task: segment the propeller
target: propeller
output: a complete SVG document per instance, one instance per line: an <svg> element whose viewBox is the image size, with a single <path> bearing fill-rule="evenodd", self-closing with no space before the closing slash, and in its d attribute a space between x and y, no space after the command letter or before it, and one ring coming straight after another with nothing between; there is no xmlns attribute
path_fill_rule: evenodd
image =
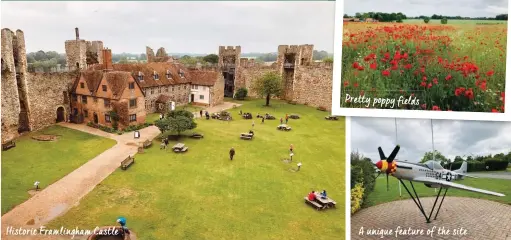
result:
<svg viewBox="0 0 511 240"><path fill-rule="evenodd" d="M400 149L400 145L397 145L388 157L386 157L381 147L378 147L378 149L379 155L381 160L376 163L376 167L381 171L378 175L385 171L386 176L387 192L389 189L388 180L388 176L391 172L395 171L395 164L392 164Z"/></svg>

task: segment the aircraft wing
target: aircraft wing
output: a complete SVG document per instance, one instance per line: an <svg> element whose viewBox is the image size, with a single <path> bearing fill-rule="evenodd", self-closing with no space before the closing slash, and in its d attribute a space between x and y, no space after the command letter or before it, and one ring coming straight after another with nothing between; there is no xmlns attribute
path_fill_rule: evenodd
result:
<svg viewBox="0 0 511 240"><path fill-rule="evenodd" d="M457 175L458 175L471 178L479 178L474 176L458 173L454 173Z"/></svg>
<svg viewBox="0 0 511 240"><path fill-rule="evenodd" d="M444 187L450 187L458 189L464 190L481 193L491 195L498 196L502 197L506 195L503 194L494 192L482 189L475 188L466 186L464 185L451 182L447 181L424 177L418 177L413 179L413 181L420 182L428 184L436 184L440 185Z"/></svg>

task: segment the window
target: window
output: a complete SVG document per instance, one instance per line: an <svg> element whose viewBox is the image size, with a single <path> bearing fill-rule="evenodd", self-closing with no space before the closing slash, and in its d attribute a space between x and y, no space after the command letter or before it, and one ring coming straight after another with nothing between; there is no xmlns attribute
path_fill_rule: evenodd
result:
<svg viewBox="0 0 511 240"><path fill-rule="evenodd" d="M172 76L169 70L167 70L166 75L167 80L168 79L172 79Z"/></svg>
<svg viewBox="0 0 511 240"><path fill-rule="evenodd" d="M108 108L112 105L111 104L109 99L104 99L104 107Z"/></svg>
<svg viewBox="0 0 511 240"><path fill-rule="evenodd" d="M105 93L107 90L107 86L106 85L102 85L102 89Z"/></svg>
<svg viewBox="0 0 511 240"><path fill-rule="evenodd" d="M98 101L99 100L95 97L93 97L93 102L97 103Z"/></svg>
<svg viewBox="0 0 511 240"><path fill-rule="evenodd" d="M140 71L137 77L139 81L144 81L144 78L141 72Z"/></svg>
<svg viewBox="0 0 511 240"><path fill-rule="evenodd" d="M154 94L154 88L151 88L151 94Z"/></svg>
<svg viewBox="0 0 511 240"><path fill-rule="evenodd" d="M159 87L158 90L159 93L161 93L161 87Z"/></svg>
<svg viewBox="0 0 511 240"><path fill-rule="evenodd" d="M204 95L200 95L200 99L203 100L204 99Z"/></svg>
<svg viewBox="0 0 511 240"><path fill-rule="evenodd" d="M88 116L88 110L84 110L83 113L84 113L84 117L87 118Z"/></svg>
<svg viewBox="0 0 511 240"><path fill-rule="evenodd" d="M174 91L174 86L172 86L172 91Z"/></svg>
<svg viewBox="0 0 511 240"><path fill-rule="evenodd" d="M180 86L179 85L177 90L180 90Z"/></svg>
<svg viewBox="0 0 511 240"><path fill-rule="evenodd" d="M155 80L159 80L159 76L158 73L156 73L153 75L154 79Z"/></svg>
<svg viewBox="0 0 511 240"><path fill-rule="evenodd" d="M80 88L84 88L84 83L82 81L80 84Z"/></svg>
<svg viewBox="0 0 511 240"><path fill-rule="evenodd" d="M111 122L110 115L106 114L105 115L105 120L108 124L109 123Z"/></svg>
<svg viewBox="0 0 511 240"><path fill-rule="evenodd" d="M179 71L179 74L182 79L183 77L184 79L184 72L181 68Z"/></svg>
<svg viewBox="0 0 511 240"><path fill-rule="evenodd" d="M133 114L129 115L129 121L132 122L136 122L136 114Z"/></svg>
<svg viewBox="0 0 511 240"><path fill-rule="evenodd" d="M75 102L79 101L78 100L78 98L76 94L73 94L72 96L72 100Z"/></svg>
<svg viewBox="0 0 511 240"><path fill-rule="evenodd" d="M168 92L169 92L169 87L167 87L169 86L165 87L165 91Z"/></svg>
<svg viewBox="0 0 511 240"><path fill-rule="evenodd" d="M82 96L82 103L87 104L87 96Z"/></svg>
<svg viewBox="0 0 511 240"><path fill-rule="evenodd" d="M135 83L134 82L130 82L129 85L129 89L135 89Z"/></svg>
<svg viewBox="0 0 511 240"><path fill-rule="evenodd" d="M137 101L136 100L138 99L130 99L129 102L129 107L132 108L137 106Z"/></svg>

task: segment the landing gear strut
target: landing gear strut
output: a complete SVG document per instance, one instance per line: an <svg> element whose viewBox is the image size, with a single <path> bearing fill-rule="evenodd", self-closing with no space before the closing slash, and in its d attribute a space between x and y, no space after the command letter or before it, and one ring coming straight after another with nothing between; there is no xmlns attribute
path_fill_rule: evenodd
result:
<svg viewBox="0 0 511 240"><path fill-rule="evenodd" d="M429 215L430 216L427 215L416 191L412 182L413 181L409 181L412 189L414 193L414 195L412 195L408 188L400 178L399 180L406 190L423 215L425 218L427 223L431 223L431 220L432 214L435 209L438 200L441 193L444 188L445 190L443 196L439 205L436 212L435 216L433 220L436 220L437 217L440 209L442 205L447 192L448 188L446 188L440 187L433 206Z"/></svg>

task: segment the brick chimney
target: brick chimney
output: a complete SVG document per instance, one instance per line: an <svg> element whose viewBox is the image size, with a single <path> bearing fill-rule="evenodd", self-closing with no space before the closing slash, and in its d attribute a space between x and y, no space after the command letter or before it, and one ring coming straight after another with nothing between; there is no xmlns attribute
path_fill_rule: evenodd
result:
<svg viewBox="0 0 511 240"><path fill-rule="evenodd" d="M111 49L105 48L102 50L103 58L103 62L104 70L109 71L113 70L112 59L112 54Z"/></svg>
<svg viewBox="0 0 511 240"><path fill-rule="evenodd" d="M75 31L76 40L79 40L79 30L76 26Z"/></svg>

